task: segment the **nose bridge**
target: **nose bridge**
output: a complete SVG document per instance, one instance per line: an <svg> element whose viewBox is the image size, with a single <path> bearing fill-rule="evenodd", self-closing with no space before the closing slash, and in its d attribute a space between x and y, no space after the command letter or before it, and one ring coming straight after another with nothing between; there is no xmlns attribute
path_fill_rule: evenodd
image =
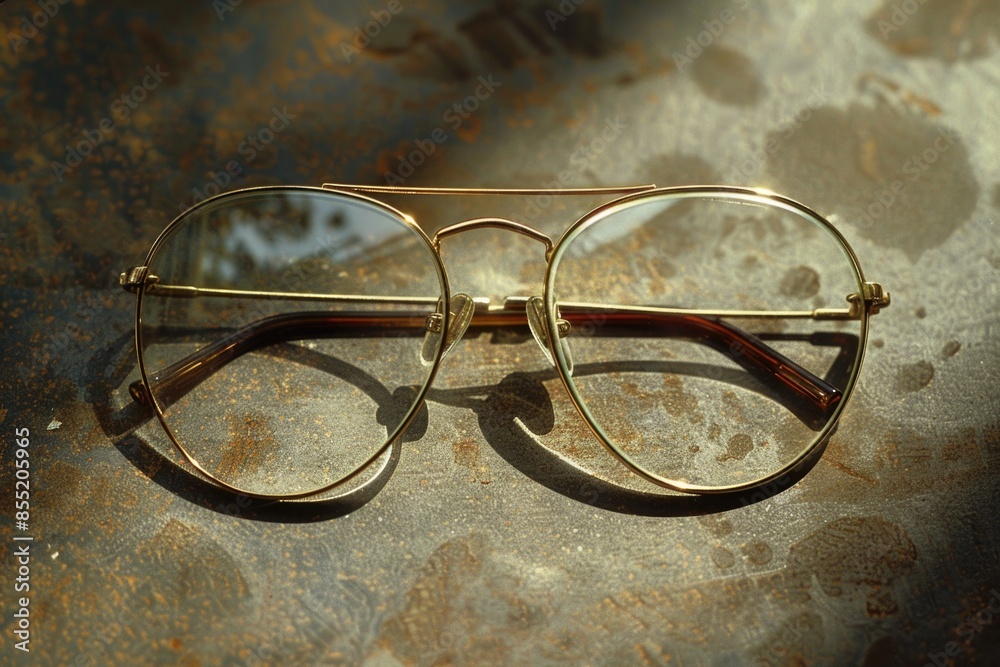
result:
<svg viewBox="0 0 1000 667"><path fill-rule="evenodd" d="M544 244L546 261L550 260L554 247L554 243L551 238L537 230L518 222L505 218L490 217L472 219L448 225L437 232L432 241L435 250L440 256L441 242L444 238L475 229L481 229L490 228L506 230L534 239Z"/></svg>
<svg viewBox="0 0 1000 667"><path fill-rule="evenodd" d="M537 240L545 246L545 257L547 262L551 260L554 249L554 243L550 237L535 229L516 221L505 218L490 217L466 220L446 226L437 232L433 238L432 245L440 258L441 250L441 242L444 238L467 231L490 228L510 231ZM493 318L503 318L515 316L524 320L528 325L533 337L549 361L555 365L552 349L553 339L545 320L544 305L541 297L535 296L525 300L522 308L509 308L507 304L515 299L509 297L504 300L504 305L497 308L487 306L485 314ZM450 309L450 324L446 336L442 358L452 350L476 316L475 299L468 295L459 293L452 297L453 303Z"/></svg>

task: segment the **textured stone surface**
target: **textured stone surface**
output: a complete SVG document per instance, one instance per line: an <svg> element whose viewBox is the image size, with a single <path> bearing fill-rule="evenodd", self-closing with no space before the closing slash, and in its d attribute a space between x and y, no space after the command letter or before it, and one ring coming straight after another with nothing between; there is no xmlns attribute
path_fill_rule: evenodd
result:
<svg viewBox="0 0 1000 667"><path fill-rule="evenodd" d="M33 1L0 3L0 293L3 567L13 572L13 432L20 426L32 431L32 655L13 649L13 591L4 586L0 651L27 664L583 664L924 664L954 641L960 663L994 664L1000 654L1000 623L975 623L999 587L1000 425L998 315L1000 311L999 2L588 1L479 3L411 2L366 49L343 48L385 3L226 2L68 3L34 31L24 27L40 11ZM834 220L856 249L868 276L892 289L893 305L876 319L860 385L822 459L794 485L767 499L724 507L592 479L559 457L602 472L602 455L531 339L470 338L447 359L430 395L426 432L402 445L391 476L373 497L345 502L324 513L257 511L182 472L160 429L131 406L124 390L136 375L132 336L134 299L115 287L120 270L139 263L156 235L180 210L228 178L227 187L341 181L382 183L388 171L415 185L538 186L568 171L572 187L642 181L670 185L711 181L764 186L807 202ZM449 240L444 256L456 290L485 294L538 293L545 268L538 246L491 230ZM428 231L474 215L508 215L557 236L579 213L575 203L405 201ZM401 161L440 127L448 138L409 176ZM502 84L457 123L454 112L490 74ZM243 142L281 113L288 125L259 149ZM809 293L816 285L806 267L778 287L790 294ZM599 152L587 148L617 118L625 128ZM686 64L688 49L700 39L711 44ZM726 11L718 36L700 37ZM747 443L735 441L728 456L739 457Z"/></svg>

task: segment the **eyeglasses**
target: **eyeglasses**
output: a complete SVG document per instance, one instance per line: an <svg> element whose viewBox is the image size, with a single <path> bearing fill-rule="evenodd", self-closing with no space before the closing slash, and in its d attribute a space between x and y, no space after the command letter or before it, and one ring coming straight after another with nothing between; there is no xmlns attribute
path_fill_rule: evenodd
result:
<svg viewBox="0 0 1000 667"><path fill-rule="evenodd" d="M317 498L357 477L387 453L417 416L442 361L469 330L516 329L535 339L596 439L636 476L669 490L700 494L736 492L767 484L797 467L831 434L856 384L864 355L869 317L891 302L879 283L866 282L854 251L831 223L802 204L767 191L723 186L657 188L651 185L573 190L424 188L327 184L316 187L261 187L225 193L199 203L170 223L153 244L143 264L123 272L120 285L136 295L135 335L140 379L129 387L134 400L152 409L187 463L215 485L250 497L286 500ZM543 242L547 267L540 295L509 296L500 303L451 291L440 248L445 238L482 227L507 230ZM411 217L371 195L522 196L604 195L614 198L583 215L556 242L533 228L507 218L476 218L445 226L431 239ZM482 263L503 251L482 252Z"/></svg>

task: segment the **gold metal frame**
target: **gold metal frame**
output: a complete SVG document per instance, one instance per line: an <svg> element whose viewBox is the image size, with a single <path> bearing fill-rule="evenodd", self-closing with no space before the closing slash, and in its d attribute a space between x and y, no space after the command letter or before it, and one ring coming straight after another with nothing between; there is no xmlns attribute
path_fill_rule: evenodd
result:
<svg viewBox="0 0 1000 667"><path fill-rule="evenodd" d="M121 274L121 287L137 294L135 322L136 351L142 386L138 390L154 411L161 425L174 445L189 464L207 480L231 492L253 498L275 500L298 500L319 496L354 479L385 454L415 418L438 371L443 354L445 337L441 336L434 352L434 360L425 382L418 392L414 402L394 432L388 435L386 442L356 469L347 475L321 487L303 492L286 494L261 494L229 484L214 475L183 447L166 421L164 409L153 394L143 358L142 323L141 317L143 297L150 283L148 269L158 250L185 221L188 215L222 198L254 191L286 190L330 192L321 188L305 186L265 186L232 191L209 198L190 208L172 221L159 235L148 252L143 267L134 267ZM435 263L442 290L446 327L450 304L450 287L440 256L425 233L411 217L383 202L358 194L351 194L353 198L372 205L395 217L406 227L416 233L436 259ZM137 397L137 392L132 390L133 399Z"/></svg>
<svg viewBox="0 0 1000 667"><path fill-rule="evenodd" d="M430 188L328 184L320 188L304 186L272 186L231 191L203 201L175 218L154 241L143 264L121 274L121 287L136 294L135 339L140 379L131 389L134 398L151 406L164 430L187 462L203 477L229 491L256 498L276 500L299 500L323 495L358 476L388 451L417 415L443 359L474 319L481 325L492 326L526 322L557 371L576 409L603 446L632 472L654 484L682 493L705 494L731 493L755 488L786 475L808 457L831 434L857 382L865 352L870 316L890 304L890 295L877 283L865 282L857 256L841 233L827 220L801 203L765 190L724 186L693 186L658 188L654 185L552 190L536 189ZM389 301L395 304L437 305L438 309L427 321L428 331L444 332L431 352L427 378L406 415L384 444L353 472L319 488L292 494L260 494L237 487L217 478L183 447L167 423L163 407L154 394L143 358L142 303L145 294L183 298L220 297L373 303ZM740 318L778 318L859 320L861 329L857 358L843 392L831 401L824 383L770 349L778 360L765 367L789 387L826 407L826 424L800 453L783 467L763 477L738 484L708 487L666 478L643 468L609 437L591 413L573 381L571 360L560 340L569 333L573 316L605 311L633 317ZM851 308L792 311L751 311L671 308L556 302L554 291L556 271L564 251L576 235L602 219L632 205L654 199L679 199L708 197L768 205L800 215L828 231L841 246L850 261L858 290L847 297ZM148 270L161 247L194 212L223 198L271 190L333 193L372 205L394 218L420 238L434 258L442 298L381 297L211 289L180 285L164 285ZM544 243L547 265L542 298L508 297L499 307L467 295L453 295L459 311L453 313L453 297L441 253L441 241L451 235L482 228L496 228L514 232ZM410 216L368 194L463 196L576 196L619 195L582 216L556 242L536 229L506 218L479 218L448 225L430 238Z"/></svg>
<svg viewBox="0 0 1000 667"><path fill-rule="evenodd" d="M609 437L591 413L568 372L568 360L563 346L553 344L552 349L565 387L578 411L600 442L631 471L650 482L677 492L697 494L716 494L733 493L756 488L778 479L792 471L816 449L832 432L855 387L863 362L868 335L869 317L890 304L890 295L877 283L866 282L857 256L841 232L818 213L801 203L766 190L726 186L687 186L658 189L617 199L587 213L569 228L558 241L555 252L547 267L545 282L546 313L550 328L557 322L554 288L557 269L563 253L575 236L602 219L636 203L653 197L674 198L703 197L715 195L726 199L774 206L802 216L827 230L837 240L849 259L859 290L846 298L853 305L850 309L836 310L749 312L743 311L686 311L731 317L842 319L859 319L861 329L856 361L841 400L837 402L825 425L808 445L784 466L765 476L739 484L712 486L699 485L666 478L642 467Z"/></svg>

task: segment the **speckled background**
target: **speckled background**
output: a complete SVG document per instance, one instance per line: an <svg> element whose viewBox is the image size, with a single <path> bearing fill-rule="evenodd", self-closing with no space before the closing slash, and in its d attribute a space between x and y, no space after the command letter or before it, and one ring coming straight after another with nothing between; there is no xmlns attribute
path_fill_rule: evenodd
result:
<svg viewBox="0 0 1000 667"><path fill-rule="evenodd" d="M1000 655L1000 616L988 608L1000 585L998 335L1000 312L1000 2L993 0L606 2L464 2L401 0L402 11L362 50L343 48L385 3L323 3L216 0L144 3L10 0L0 4L0 265L2 492L0 663L71 665L439 664L694 665L749 664L995 664ZM764 186L811 204L845 231L869 277L891 289L894 305L876 318L861 383L822 459L792 486L762 500L717 505L614 487L561 466L549 452L591 443L533 342L469 339L448 359L431 394L424 436L404 444L376 494L319 513L262 512L197 482L156 453L164 436L128 405L123 389L136 375L131 329L135 299L116 287L118 272L139 262L159 230L218 180L230 187L346 181L379 183L439 127L448 137L405 181L411 185L538 186L569 172L567 185L725 183ZM455 238L444 255L456 289L489 294L537 292L545 266L531 242L490 231ZM14 430L31 429L31 653L14 650ZM580 214L567 202L540 211L510 200L473 212L524 219L555 236ZM408 202L428 231L470 216L478 202ZM491 75L500 85L457 125L447 113ZM259 150L240 144L277 114L288 124ZM586 150L609 122L623 127L603 151ZM89 144L78 163L66 148ZM543 435L529 437L514 417Z"/></svg>

